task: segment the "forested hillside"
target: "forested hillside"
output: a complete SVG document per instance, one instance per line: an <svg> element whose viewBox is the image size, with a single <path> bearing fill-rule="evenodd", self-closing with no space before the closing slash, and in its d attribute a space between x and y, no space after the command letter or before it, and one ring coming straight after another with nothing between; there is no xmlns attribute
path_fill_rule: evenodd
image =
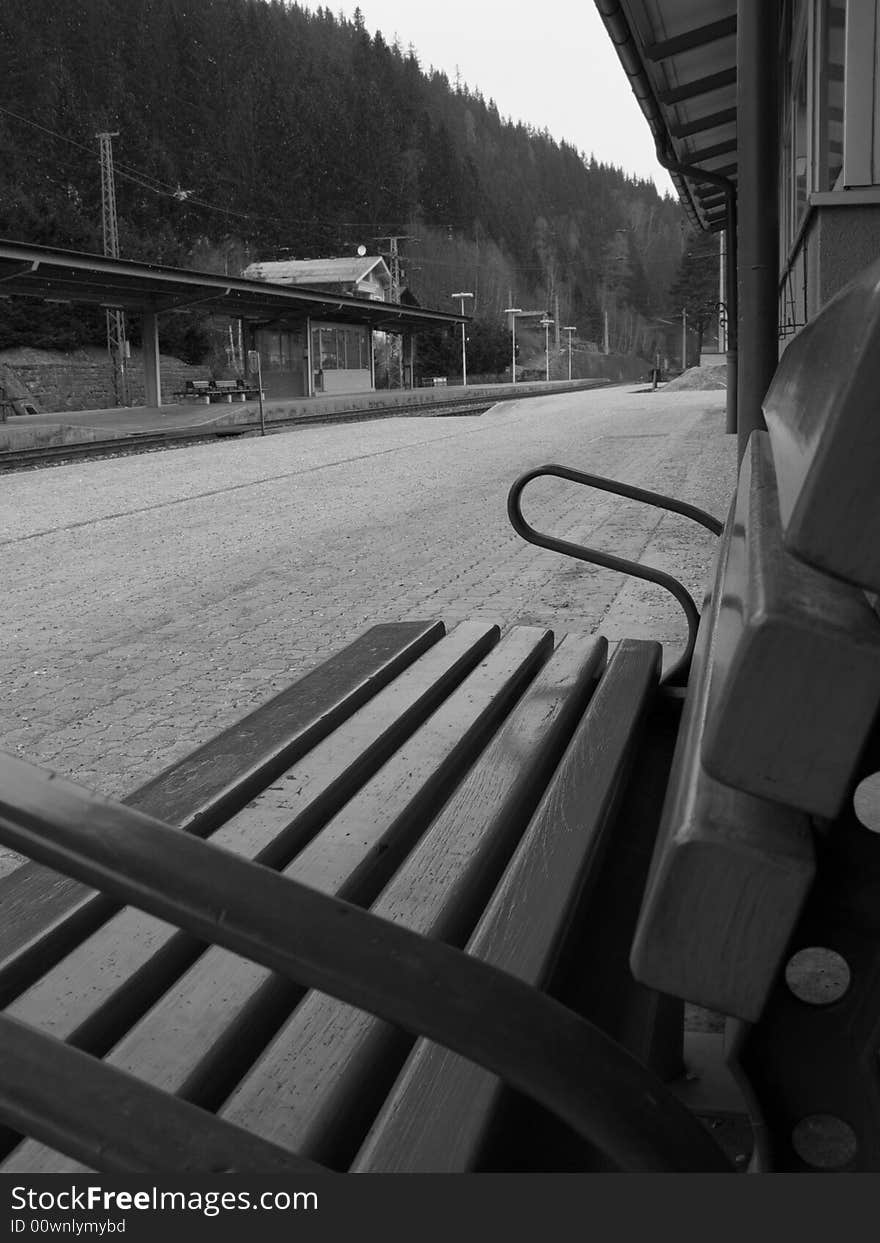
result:
<svg viewBox="0 0 880 1243"><path fill-rule="evenodd" d="M607 309L613 347L636 351L648 339L643 319L660 314L681 257L681 211L671 197L544 134L506 120L478 93L420 65L414 52L370 35L359 18L351 22L270 0L3 0L0 17L0 236L87 251L102 251L97 131L118 131L114 146L121 254L128 257L237 273L251 259L352 254L360 243L376 254L398 234L406 281L421 304L453 308L449 295L457 289L474 290L476 318L497 324L503 306L546 307L586 338L599 339ZM57 308L19 308L9 300L0 314L0 346L26 343L62 347L103 339L103 319ZM194 318L179 351L198 354L199 330Z"/></svg>

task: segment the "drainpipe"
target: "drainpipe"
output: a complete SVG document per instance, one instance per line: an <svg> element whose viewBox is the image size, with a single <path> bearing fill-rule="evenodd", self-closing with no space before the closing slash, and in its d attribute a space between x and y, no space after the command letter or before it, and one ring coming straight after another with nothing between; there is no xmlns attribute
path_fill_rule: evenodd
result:
<svg viewBox="0 0 880 1243"><path fill-rule="evenodd" d="M693 180L703 181L717 186L724 192L726 203L726 218L725 227L727 239L725 271L725 281L727 289L726 430L727 434L738 434L738 308L737 265L737 196L736 185L729 179L696 166L679 163L658 144L656 154L659 163L668 171Z"/></svg>

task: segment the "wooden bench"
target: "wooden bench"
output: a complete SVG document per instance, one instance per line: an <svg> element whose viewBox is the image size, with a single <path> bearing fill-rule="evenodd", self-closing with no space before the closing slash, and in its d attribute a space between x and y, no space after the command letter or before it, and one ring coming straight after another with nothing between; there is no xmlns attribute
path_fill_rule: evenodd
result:
<svg viewBox="0 0 880 1243"><path fill-rule="evenodd" d="M876 1061L880 837L857 818L853 796L880 770L880 623L871 602L880 585L880 507L869 486L880 456L870 411L880 353L880 266L866 272L788 346L766 400L767 432L751 437L701 615L682 587L663 573L538 533L521 516L521 494L537 473L601 487L682 512L717 531L722 525L687 505L553 464L530 472L515 484L508 504L517 529L536 544L647 578L673 591L687 613L693 642L662 678L659 644L552 633L535 628L411 621L377 627L226 732L117 805L11 757L0 759L0 840L34 860L0 882L0 1033L3 1172L611 1170L719 1171L737 1168L681 1098L683 999L728 1015L729 1056L752 1114L756 1169L880 1169L880 1086Z"/></svg>
<svg viewBox="0 0 880 1243"><path fill-rule="evenodd" d="M173 396L183 402L198 402L206 404L223 401L230 403L234 401L244 401L256 399L260 396L260 389L239 380L190 380L186 381L184 390L176 391Z"/></svg>

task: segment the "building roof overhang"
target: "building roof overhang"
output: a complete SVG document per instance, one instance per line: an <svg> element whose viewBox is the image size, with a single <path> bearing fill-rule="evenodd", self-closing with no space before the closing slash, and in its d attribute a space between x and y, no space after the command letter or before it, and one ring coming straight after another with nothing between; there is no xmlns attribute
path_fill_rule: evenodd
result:
<svg viewBox="0 0 880 1243"><path fill-rule="evenodd" d="M713 179L720 177L735 185L737 177L737 77L736 0L594 0L653 135L660 162L668 167L681 201L692 221L702 229L721 229L725 223L724 186Z"/></svg>
<svg viewBox="0 0 880 1243"><path fill-rule="evenodd" d="M256 262L247 267L242 275L247 279L258 279L280 285L313 287L319 289L327 283L344 283L355 284L366 279L372 274L387 287L391 285L391 274L382 256L356 256L313 260L309 259Z"/></svg>
<svg viewBox="0 0 880 1243"><path fill-rule="evenodd" d="M225 276L45 247L0 239L0 297L11 295L39 298L45 301L92 305L139 314L179 311L194 307L256 322L272 322L286 317L300 320L309 317L369 326L379 331L402 332L470 322L470 316L406 306L299 287L273 285L265 281Z"/></svg>

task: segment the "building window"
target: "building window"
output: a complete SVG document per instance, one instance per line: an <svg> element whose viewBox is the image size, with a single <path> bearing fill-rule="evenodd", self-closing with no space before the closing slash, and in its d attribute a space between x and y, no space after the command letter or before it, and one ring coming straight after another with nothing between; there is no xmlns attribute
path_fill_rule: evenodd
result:
<svg viewBox="0 0 880 1243"><path fill-rule="evenodd" d="M810 154L808 47L807 30L809 14L805 6L800 5L793 12L791 54L786 59L783 75L783 111L780 220L783 252L787 252L793 241L806 211L808 201Z"/></svg>
<svg viewBox="0 0 880 1243"><path fill-rule="evenodd" d="M370 370L370 336L368 328L332 326L323 325L312 327L312 350L316 370Z"/></svg>
<svg viewBox="0 0 880 1243"><path fill-rule="evenodd" d="M844 148L844 111L846 24L846 0L821 0L818 17L816 97L816 142L817 160L815 188L820 191L833 191L843 168Z"/></svg>
<svg viewBox="0 0 880 1243"><path fill-rule="evenodd" d="M297 370L301 365L301 359L304 346L304 338L302 332L260 329L256 333L255 344L260 353L262 366L265 371L286 372Z"/></svg>
<svg viewBox="0 0 880 1243"><path fill-rule="evenodd" d="M337 353L336 330L331 328L318 328L314 333L313 355L317 360L319 370L334 370L338 368Z"/></svg>

